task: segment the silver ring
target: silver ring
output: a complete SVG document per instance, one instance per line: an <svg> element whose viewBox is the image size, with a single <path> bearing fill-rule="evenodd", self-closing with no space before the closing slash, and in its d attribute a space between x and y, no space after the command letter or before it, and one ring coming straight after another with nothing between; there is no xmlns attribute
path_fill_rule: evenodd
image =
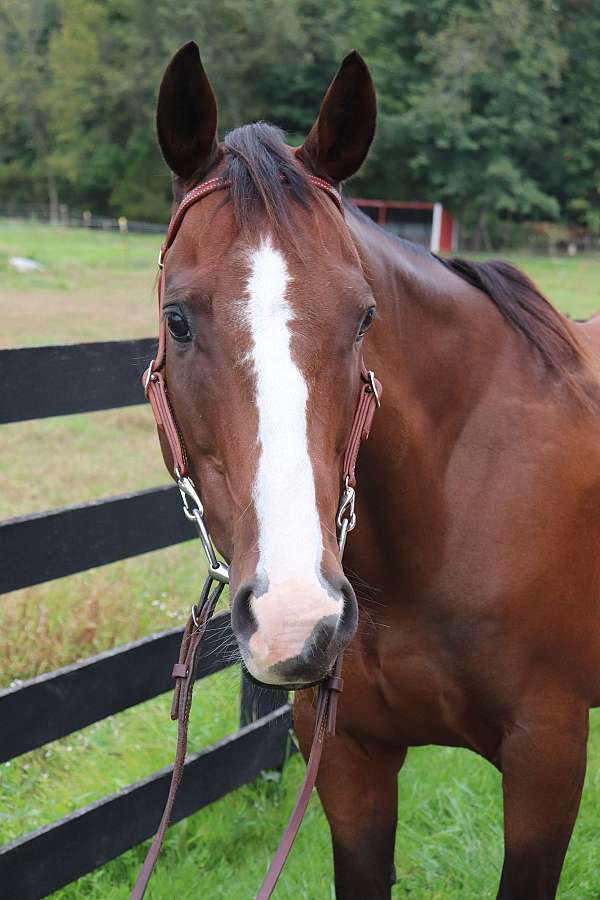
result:
<svg viewBox="0 0 600 900"><path fill-rule="evenodd" d="M147 370L146 375L144 382L144 391L147 396L147 394L149 385L153 375L153 367L156 359L152 359L149 365Z"/></svg>
<svg viewBox="0 0 600 900"><path fill-rule="evenodd" d="M380 406L380 399L378 391L376 385L374 372L371 370L369 370L368 373L369 382L372 392L374 395L376 400L376 404L379 409Z"/></svg>

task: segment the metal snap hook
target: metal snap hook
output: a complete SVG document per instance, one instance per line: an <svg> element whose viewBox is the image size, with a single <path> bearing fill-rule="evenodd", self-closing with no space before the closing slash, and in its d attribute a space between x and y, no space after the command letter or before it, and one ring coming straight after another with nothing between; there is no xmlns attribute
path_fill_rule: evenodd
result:
<svg viewBox="0 0 600 900"><path fill-rule="evenodd" d="M356 525L355 502L355 490L349 483L349 479L347 475L344 482L344 490L341 496L336 517L336 523L339 530L338 543L341 558L344 552L346 540L348 533L354 529Z"/></svg>
<svg viewBox="0 0 600 900"><path fill-rule="evenodd" d="M199 512L200 516L204 516L204 508L194 484L188 476L181 476L177 467L175 473L177 477L177 485L181 495L185 515L191 521L195 521L195 511ZM188 498L192 500L195 506L195 510L190 508Z"/></svg>
<svg viewBox="0 0 600 900"><path fill-rule="evenodd" d="M342 529L344 521L349 521L353 523L349 529L350 531L354 527L356 518L354 510L355 504L355 492L354 488L350 486L348 477L346 477L344 491L340 499L336 520L338 527ZM344 516L347 510L349 514Z"/></svg>
<svg viewBox="0 0 600 900"><path fill-rule="evenodd" d="M223 584L229 583L229 569L227 565L219 561L212 543L204 517L204 508L194 484L190 477L181 475L179 470L176 466L175 472L178 488L182 497L183 511L187 519L195 524L208 564L208 577ZM189 504L191 500L193 507Z"/></svg>

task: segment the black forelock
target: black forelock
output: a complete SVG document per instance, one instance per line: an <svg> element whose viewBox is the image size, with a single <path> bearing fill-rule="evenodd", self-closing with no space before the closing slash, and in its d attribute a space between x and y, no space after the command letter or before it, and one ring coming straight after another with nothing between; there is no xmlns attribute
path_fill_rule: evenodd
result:
<svg viewBox="0 0 600 900"><path fill-rule="evenodd" d="M260 210L266 215L273 230L279 235L291 231L292 206L289 198L306 209L313 194L313 188L302 166L286 143L281 129L263 122L259 122L239 127L229 132L225 137L223 148L227 157L223 176L231 180L230 195L237 225L242 230L247 230L255 220Z"/></svg>

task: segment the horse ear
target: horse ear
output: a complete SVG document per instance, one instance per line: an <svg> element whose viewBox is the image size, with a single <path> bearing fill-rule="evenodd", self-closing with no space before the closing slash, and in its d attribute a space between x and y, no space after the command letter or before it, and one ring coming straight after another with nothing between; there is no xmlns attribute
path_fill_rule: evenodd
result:
<svg viewBox="0 0 600 900"><path fill-rule="evenodd" d="M297 152L298 157L317 173L321 174L335 182L342 182L358 171L366 156L375 133L377 110L376 90L367 65L358 52L352 51L343 61L324 98L319 115L304 144Z"/></svg>
<svg viewBox="0 0 600 900"><path fill-rule="evenodd" d="M168 167L178 176L186 180L198 171L208 169L216 154L217 148L217 104L213 91L202 64L198 47L195 42L189 42L179 49L167 67L160 85L157 108L157 134L161 150Z"/></svg>

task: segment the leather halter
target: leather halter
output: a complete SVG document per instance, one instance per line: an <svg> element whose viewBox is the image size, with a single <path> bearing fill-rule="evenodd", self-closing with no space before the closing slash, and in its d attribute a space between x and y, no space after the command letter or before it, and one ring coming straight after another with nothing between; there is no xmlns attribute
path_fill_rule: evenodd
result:
<svg viewBox="0 0 600 900"><path fill-rule="evenodd" d="M165 285L165 275L164 264L166 253L175 240L186 213L194 205L209 194L230 187L230 180L224 177L217 176L204 182L187 193L171 219L165 240L160 251L158 261L159 270L158 293L159 315L159 340L157 354L150 364L143 377L146 395L151 404L158 427L163 430L172 455L173 473L179 478L189 474L186 450L169 401L164 372L166 352L166 322L162 314ZM309 174L305 175L311 183L325 192L342 212L343 208L340 194L331 184L315 176Z"/></svg>
<svg viewBox="0 0 600 900"><path fill-rule="evenodd" d="M188 518L195 521L208 558L208 574L199 603L195 606L185 628L178 661L172 669L176 683L170 717L178 720L177 752L168 796L159 827L132 892L130 900L142 900L162 845L184 770L189 719L199 649L209 620L228 578L227 568L217 562L203 517L203 509L194 485L189 476L188 460L182 435L170 404L164 372L166 353L166 324L163 314L165 283L164 260L189 208L207 195L231 186L227 178L217 176L201 184L186 194L172 218L158 260L159 340L157 354L143 375L144 388L158 427L166 437L172 458L172 468L184 500L184 511ZM339 653L329 677L318 686L315 730L303 785L278 848L257 896L257 900L268 900L271 896L304 816L316 779L325 736L335 734L337 699L343 688L341 673L343 654ZM343 553L347 535L356 525L354 509L355 466L361 443L368 437L375 409L380 405L382 387L372 371L367 370L361 357L361 385L342 468L343 487L336 519L340 557ZM307 172L306 178L329 196L343 215L342 198L334 186ZM191 512L185 495L192 496L198 507ZM218 585L211 591L214 581Z"/></svg>

